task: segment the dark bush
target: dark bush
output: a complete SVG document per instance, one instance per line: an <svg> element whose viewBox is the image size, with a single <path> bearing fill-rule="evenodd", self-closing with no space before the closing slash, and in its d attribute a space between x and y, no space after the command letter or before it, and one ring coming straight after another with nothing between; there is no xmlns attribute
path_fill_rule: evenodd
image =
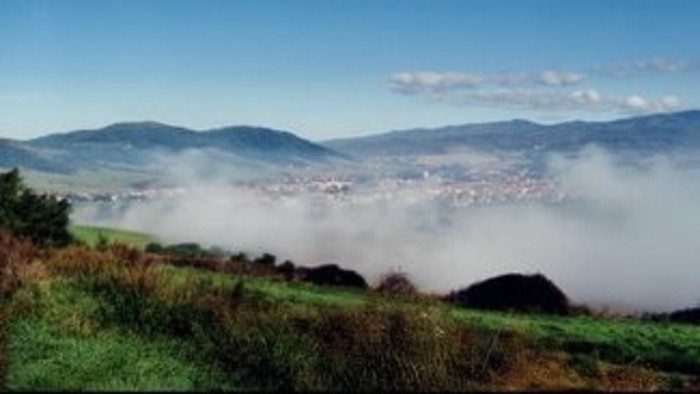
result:
<svg viewBox="0 0 700 394"><path fill-rule="evenodd" d="M541 274L527 275L511 273L482 281L447 296L448 301L463 307L495 310L566 315L570 313L568 298L555 284Z"/></svg>
<svg viewBox="0 0 700 394"><path fill-rule="evenodd" d="M160 254L164 252L164 247L159 243L155 242L151 242L146 245L144 251L148 253Z"/></svg>
<svg viewBox="0 0 700 394"><path fill-rule="evenodd" d="M285 279L285 280L289 281L293 279L295 272L296 267L295 267L294 263L289 260L285 260L283 263L278 266L277 267L277 272L283 275Z"/></svg>
<svg viewBox="0 0 700 394"><path fill-rule="evenodd" d="M165 260L168 264L176 266L187 267L191 267L195 268L204 269L217 272L226 270L226 266L225 262L220 259L211 258L207 257L186 257L168 256Z"/></svg>
<svg viewBox="0 0 700 394"><path fill-rule="evenodd" d="M241 263L246 263L250 262L249 258L246 253L242 252L238 252L230 257L230 261L232 262Z"/></svg>
<svg viewBox="0 0 700 394"><path fill-rule="evenodd" d="M312 268L308 268L301 280L313 283L317 285L329 285L351 287L366 289L368 288L368 284L363 277L354 271L342 269L338 265L332 264L328 264Z"/></svg>
<svg viewBox="0 0 700 394"><path fill-rule="evenodd" d="M165 247L165 252L170 255L178 257L197 257L202 256L206 253L199 244L190 242L188 243L183 243L171 245Z"/></svg>
<svg viewBox="0 0 700 394"><path fill-rule="evenodd" d="M659 321L668 321L691 324L700 325L700 305L699 307L682 309L670 313L654 314L647 317L651 319Z"/></svg>
<svg viewBox="0 0 700 394"><path fill-rule="evenodd" d="M253 261L255 264L259 264L265 266L274 266L276 261L276 256L273 255L268 253L266 253L261 256L257 258Z"/></svg>

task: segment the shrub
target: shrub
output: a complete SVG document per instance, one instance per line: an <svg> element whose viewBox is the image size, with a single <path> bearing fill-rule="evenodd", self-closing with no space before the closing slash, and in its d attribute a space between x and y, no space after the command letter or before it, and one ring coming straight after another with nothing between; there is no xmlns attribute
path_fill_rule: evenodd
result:
<svg viewBox="0 0 700 394"><path fill-rule="evenodd" d="M407 274L402 272L391 272L382 277L376 289L376 291L382 294L392 295L407 296L417 295L418 293L416 288L410 280Z"/></svg>
<svg viewBox="0 0 700 394"><path fill-rule="evenodd" d="M284 262L277 267L277 272L278 272L283 275L284 279L288 281L292 280L293 279L296 268L294 264L294 263L289 260L285 260Z"/></svg>
<svg viewBox="0 0 700 394"><path fill-rule="evenodd" d="M479 282L455 293L448 295L447 300L464 307L522 312L546 313L564 315L569 314L569 302L565 294L552 282L541 274L530 275L514 274L505 274Z"/></svg>
<svg viewBox="0 0 700 394"><path fill-rule="evenodd" d="M268 253L264 253L263 255L257 258L253 261L256 264L262 265L264 266L271 267L275 265L276 260L276 256L273 255Z"/></svg>
<svg viewBox="0 0 700 394"><path fill-rule="evenodd" d="M246 263L250 262L249 258L246 253L242 252L238 252L230 257L230 261L236 263Z"/></svg>
<svg viewBox="0 0 700 394"><path fill-rule="evenodd" d="M171 245L165 247L165 253L173 256L180 257L198 257L204 255L205 252L198 243L189 242L187 243L183 243Z"/></svg>
<svg viewBox="0 0 700 394"><path fill-rule="evenodd" d="M147 253L159 254L163 253L164 249L164 248L161 243L155 242L150 242L145 246L144 251Z"/></svg>
<svg viewBox="0 0 700 394"><path fill-rule="evenodd" d="M352 287L363 289L369 288L364 278L353 270L345 270L334 264L327 264L300 271L304 272L304 276L300 279L304 281L310 282L317 285L326 285Z"/></svg>
<svg viewBox="0 0 700 394"><path fill-rule="evenodd" d="M645 317L648 319L662 321L668 321L691 324L700 325L700 306L692 308L688 308L674 311L670 313L652 314Z"/></svg>

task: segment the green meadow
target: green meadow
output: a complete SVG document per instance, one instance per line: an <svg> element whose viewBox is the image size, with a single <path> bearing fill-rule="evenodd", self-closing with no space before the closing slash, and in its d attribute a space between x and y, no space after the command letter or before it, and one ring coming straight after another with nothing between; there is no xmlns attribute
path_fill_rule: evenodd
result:
<svg viewBox="0 0 700 394"><path fill-rule="evenodd" d="M157 238L151 235L139 232L119 229L95 226L77 224L73 224L68 228L72 235L79 240L91 246L95 246L102 236L108 244L119 243L129 245L141 249L143 249L148 243L157 241Z"/></svg>
<svg viewBox="0 0 700 394"><path fill-rule="evenodd" d="M73 233L87 244L41 252L17 267L11 295L3 299L3 375L6 390L311 390L355 391L360 390L443 390L574 389L623 390L697 389L697 377L700 373L700 331L697 326L588 315L561 317L491 312L455 308L428 295L402 296L337 287L322 287L272 276L215 271L170 264L166 260L124 245L111 245L100 251L90 247L98 234L138 248L154 238L146 235L98 228L73 227ZM6 248L17 248L19 256L22 249L10 241Z"/></svg>

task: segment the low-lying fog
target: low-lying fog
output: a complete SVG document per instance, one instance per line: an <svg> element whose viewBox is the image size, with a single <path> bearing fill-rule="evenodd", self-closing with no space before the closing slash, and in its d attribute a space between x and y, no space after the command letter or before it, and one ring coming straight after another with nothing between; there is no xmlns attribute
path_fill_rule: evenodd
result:
<svg viewBox="0 0 700 394"><path fill-rule="evenodd" d="M95 207L81 206L74 212L74 220L141 230L156 234L168 241L195 241L258 254L267 251L305 266L331 262L357 270L371 281L389 270L402 269L424 290L443 293L488 277L508 272L542 272L553 280L575 301L627 311L649 311L670 310L697 305L700 301L697 282L700 275L700 171L683 169L670 157L656 156L632 165L622 165L612 156L596 149L588 149L575 159L551 158L547 174L560 182L563 189L575 192L579 198L577 202L563 206L543 203L452 209L424 204L417 208L410 193L399 193L392 201L380 200L371 204L332 204L304 195L273 200L235 192L230 188L207 187L205 192L193 193L170 199L135 204L108 217L97 216ZM213 186L219 181L205 174L226 172L210 170L217 165L203 162L201 155L194 164L178 158L173 169L187 186Z"/></svg>

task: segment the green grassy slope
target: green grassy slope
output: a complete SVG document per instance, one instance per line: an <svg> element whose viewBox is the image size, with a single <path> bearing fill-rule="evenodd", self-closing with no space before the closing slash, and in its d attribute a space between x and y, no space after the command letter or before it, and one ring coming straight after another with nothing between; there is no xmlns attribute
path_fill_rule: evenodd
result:
<svg viewBox="0 0 700 394"><path fill-rule="evenodd" d="M119 248L101 253L71 246L25 268L23 284L9 301L6 387L12 389L149 389L197 390L202 389L322 389L331 390L446 389L450 390L559 388L580 389L653 389L686 387L692 376L700 375L700 329L687 325L652 323L629 319L519 315L457 309L427 298L409 299L382 296L376 293L298 283L159 264L149 264L147 255L120 254Z"/></svg>
<svg viewBox="0 0 700 394"><path fill-rule="evenodd" d="M79 240L93 246L97 243L100 235L106 238L109 243L121 243L142 249L148 243L157 241L156 237L145 233L106 227L92 226L88 225L72 224L69 229L72 235Z"/></svg>
<svg viewBox="0 0 700 394"><path fill-rule="evenodd" d="M608 361L653 366L662 370L700 374L700 328L685 324L642 321L630 318L609 318L589 316L562 317L549 315L517 314L456 308L429 302L431 308L444 309L460 322L496 332L502 330L517 332L537 342L563 348L572 353L593 354ZM379 295L348 289L316 286L304 283L286 283L263 278L250 278L245 281L247 289L272 302L310 306L329 306L352 307L384 299ZM238 279L234 277L197 269L163 266L163 271L168 273L172 281L183 281L187 276L199 278L213 288L231 288ZM411 303L416 301L391 300L395 303Z"/></svg>
<svg viewBox="0 0 700 394"><path fill-rule="evenodd" d="M11 356L7 379L7 388L13 390L79 390L87 388L98 390L203 390L219 388L230 388L223 373L214 366L207 365L197 354L197 350L186 343L167 336L145 337L135 332L102 324L97 317L98 310L105 306L98 298L80 288L74 280L59 279L38 282L19 293L18 297L34 304L36 309L16 320L10 327L8 351Z"/></svg>
<svg viewBox="0 0 700 394"><path fill-rule="evenodd" d="M560 347L571 353L590 355L612 362L630 365L648 366L665 371L682 371L686 373L700 374L700 327L675 323L647 322L629 318L607 318L587 316L567 317L526 315L456 309L451 313L460 320L470 324L475 324L495 329L502 328L514 330L547 345Z"/></svg>

